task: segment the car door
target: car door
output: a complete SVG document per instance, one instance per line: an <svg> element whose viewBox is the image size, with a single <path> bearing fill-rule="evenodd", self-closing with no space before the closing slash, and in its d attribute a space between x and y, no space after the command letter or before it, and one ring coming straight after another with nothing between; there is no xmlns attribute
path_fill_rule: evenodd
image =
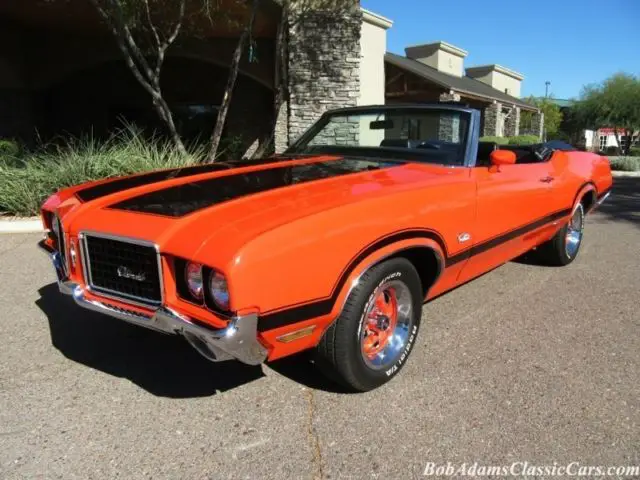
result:
<svg viewBox="0 0 640 480"><path fill-rule="evenodd" d="M554 180L551 162L537 162L520 164L493 166L480 166L472 168L477 188L476 222L471 232L462 232L459 241L466 241L470 244L467 250L468 260L459 277L460 282L467 281L524 253L537 245L548 227L546 220L551 210L550 196Z"/></svg>

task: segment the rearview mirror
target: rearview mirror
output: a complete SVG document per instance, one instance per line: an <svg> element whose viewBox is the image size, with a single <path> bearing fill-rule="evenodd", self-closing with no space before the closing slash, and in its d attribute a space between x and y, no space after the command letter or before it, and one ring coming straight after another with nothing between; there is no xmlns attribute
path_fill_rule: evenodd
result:
<svg viewBox="0 0 640 480"><path fill-rule="evenodd" d="M517 158L515 152L507 150L494 150L490 155L490 160L493 165L511 165L516 163Z"/></svg>

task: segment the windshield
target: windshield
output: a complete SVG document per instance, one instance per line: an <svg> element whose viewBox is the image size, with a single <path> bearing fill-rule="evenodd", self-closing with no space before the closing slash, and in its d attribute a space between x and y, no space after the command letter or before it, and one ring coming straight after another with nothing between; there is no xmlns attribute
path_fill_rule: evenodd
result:
<svg viewBox="0 0 640 480"><path fill-rule="evenodd" d="M391 158L450 165L463 165L469 121L469 114L464 111L448 109L424 108L382 108L378 110L352 111L337 112L325 116L305 134L287 153L306 154L328 153L360 155L372 158Z"/></svg>

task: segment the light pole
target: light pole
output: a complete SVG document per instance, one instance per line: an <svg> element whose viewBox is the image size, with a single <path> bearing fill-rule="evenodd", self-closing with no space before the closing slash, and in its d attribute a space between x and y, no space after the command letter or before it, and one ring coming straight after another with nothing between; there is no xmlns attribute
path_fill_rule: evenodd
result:
<svg viewBox="0 0 640 480"><path fill-rule="evenodd" d="M551 82L547 80L545 83L545 100L548 99L549 85L550 87ZM546 142L547 138L546 126L543 126L542 131L544 141Z"/></svg>

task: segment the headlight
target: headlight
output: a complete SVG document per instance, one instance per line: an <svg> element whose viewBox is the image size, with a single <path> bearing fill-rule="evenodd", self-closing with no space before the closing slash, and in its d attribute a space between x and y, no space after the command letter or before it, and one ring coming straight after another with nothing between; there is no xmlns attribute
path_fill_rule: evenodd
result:
<svg viewBox="0 0 640 480"><path fill-rule="evenodd" d="M188 289L190 294L196 299L201 300L203 297L203 283L202 266L201 264L189 262L185 270L185 275Z"/></svg>
<svg viewBox="0 0 640 480"><path fill-rule="evenodd" d="M228 311L230 307L230 302L227 282L225 277L221 273L215 272L211 272L209 287L211 297L217 306L224 311Z"/></svg>

